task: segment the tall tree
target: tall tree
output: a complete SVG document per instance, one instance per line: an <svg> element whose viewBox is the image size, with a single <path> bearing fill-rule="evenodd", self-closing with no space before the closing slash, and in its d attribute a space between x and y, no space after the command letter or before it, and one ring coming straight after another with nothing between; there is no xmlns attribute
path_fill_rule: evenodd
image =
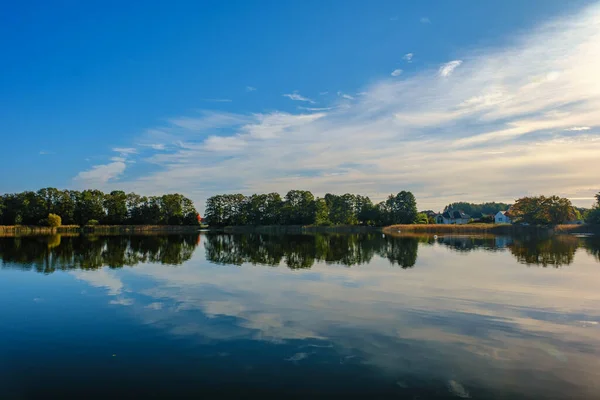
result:
<svg viewBox="0 0 600 400"><path fill-rule="evenodd" d="M105 196L104 203L104 207L106 210L106 217L104 222L110 225L117 225L124 224L128 217L127 200L127 196L124 191L113 191L109 194Z"/></svg>
<svg viewBox="0 0 600 400"><path fill-rule="evenodd" d="M305 225L314 223L314 196L310 191L298 190L291 190L286 194L283 209L283 217L287 224L292 225Z"/></svg>
<svg viewBox="0 0 600 400"><path fill-rule="evenodd" d="M78 224L83 225L87 224L90 220L101 221L105 220L104 197L104 193L98 190L85 190L77 194L75 214L75 218Z"/></svg>
<svg viewBox="0 0 600 400"><path fill-rule="evenodd" d="M385 203L385 208L387 223L392 224L411 224L415 222L418 213L416 200L413 194L408 191L402 191L395 195L390 195Z"/></svg>

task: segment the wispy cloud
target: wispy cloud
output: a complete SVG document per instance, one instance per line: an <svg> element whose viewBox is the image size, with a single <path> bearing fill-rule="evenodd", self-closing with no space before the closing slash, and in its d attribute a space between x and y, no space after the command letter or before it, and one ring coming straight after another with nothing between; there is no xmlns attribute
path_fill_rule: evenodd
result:
<svg viewBox="0 0 600 400"><path fill-rule="evenodd" d="M427 24L431 23L430 19L427 17L423 17L419 19L422 24Z"/></svg>
<svg viewBox="0 0 600 400"><path fill-rule="evenodd" d="M399 17L397 16L392 16L394 17L390 17L390 21L398 21L399 19Z"/></svg>
<svg viewBox="0 0 600 400"><path fill-rule="evenodd" d="M403 56L403 59L408 62L411 62L414 55L413 53L408 53Z"/></svg>
<svg viewBox="0 0 600 400"><path fill-rule="evenodd" d="M578 127L572 127L565 130L567 131L586 131L592 129L589 127L585 126L582 126Z"/></svg>
<svg viewBox="0 0 600 400"><path fill-rule="evenodd" d="M440 67L438 72L439 76L443 77L447 77L451 75L457 67L458 67L462 64L462 60L456 60L448 62Z"/></svg>
<svg viewBox="0 0 600 400"><path fill-rule="evenodd" d="M366 94L356 97L339 92L331 110L300 110L296 113L271 112L263 114L205 114L171 119L168 126L149 130L145 143L182 143L148 156L144 153L137 156L138 166L142 160L153 164L152 172L140 177L120 177L125 165L102 166L104 174L93 169L84 173L118 178L100 178L108 188L125 186L140 193L174 191L183 192L199 202L199 209L207 196L222 192L283 192L295 188L305 188L317 194L354 192L366 194L377 200L401 189L413 190L421 208L438 209L452 201L511 201L523 195L554 193L573 198L587 198L597 192L600 172L596 167L600 146L600 133L582 128L600 126L600 89L596 71L600 69L600 7L585 8L579 15L549 22L503 47L485 48L462 54L460 68L457 60L438 68L422 70L403 79L386 79L356 90Z"/></svg>
<svg viewBox="0 0 600 400"><path fill-rule="evenodd" d="M137 152L138 151L134 148L130 147L125 148L123 147L118 147L111 149L115 152L119 153L123 155L127 155L136 154Z"/></svg>
<svg viewBox="0 0 600 400"><path fill-rule="evenodd" d="M391 76L396 77L401 75L403 71L401 70L403 69L396 69L392 71Z"/></svg>
<svg viewBox="0 0 600 400"><path fill-rule="evenodd" d="M296 91L292 92L294 93L288 94L283 94L283 96L295 101L299 101L308 102L313 104L316 102L311 99L301 95Z"/></svg>
<svg viewBox="0 0 600 400"><path fill-rule="evenodd" d="M335 107L304 107L300 106L297 108L301 110L314 111L327 111L335 109Z"/></svg>
<svg viewBox="0 0 600 400"><path fill-rule="evenodd" d="M201 101L210 102L224 103L225 102L232 102L232 100L230 99L222 98L224 99L216 98L203 98L205 99L201 99Z"/></svg>
<svg viewBox="0 0 600 400"><path fill-rule="evenodd" d="M326 95L330 92L326 91L322 91L324 92L319 92L319 95L324 96L322 95Z"/></svg>
<svg viewBox="0 0 600 400"><path fill-rule="evenodd" d="M53 154L55 153L50 151L44 150L40 150L39 153L39 155L48 155Z"/></svg>
<svg viewBox="0 0 600 400"><path fill-rule="evenodd" d="M338 91L337 94L338 96L343 98L346 99L350 100L354 100L354 96L353 96L349 94L344 93L340 91Z"/></svg>
<svg viewBox="0 0 600 400"><path fill-rule="evenodd" d="M251 86L246 86L246 91L248 92L252 92L258 90L255 87Z"/></svg>
<svg viewBox="0 0 600 400"><path fill-rule="evenodd" d="M177 128L179 128L190 131L203 131L209 129L220 128L232 126L241 125L249 121L249 117L233 113L209 111L202 111L195 116L189 117L183 117L173 118L168 121Z"/></svg>

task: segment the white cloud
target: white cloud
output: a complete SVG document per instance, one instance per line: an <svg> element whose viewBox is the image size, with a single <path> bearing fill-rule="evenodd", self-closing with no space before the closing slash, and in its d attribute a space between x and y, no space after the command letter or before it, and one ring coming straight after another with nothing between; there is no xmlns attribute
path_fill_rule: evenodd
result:
<svg viewBox="0 0 600 400"><path fill-rule="evenodd" d="M427 17L423 17L419 19L422 24L427 24L431 23L430 19Z"/></svg>
<svg viewBox="0 0 600 400"><path fill-rule="evenodd" d="M108 182L117 178L123 174L126 168L126 165L124 161L114 161L107 164L93 166L90 170L80 172L75 178L75 180L80 182L87 186L94 187Z"/></svg>
<svg viewBox="0 0 600 400"><path fill-rule="evenodd" d="M394 69L396 70L392 71L391 76L396 77L401 75L403 71L401 70L403 69Z"/></svg>
<svg viewBox="0 0 600 400"><path fill-rule="evenodd" d="M451 75L456 68L462 64L462 60L455 60L447 63L440 67L439 71L438 72L439 76L443 77L447 77Z"/></svg>
<svg viewBox="0 0 600 400"><path fill-rule="evenodd" d="M45 150L41 150L40 152L39 150L39 155L47 155L54 154L54 152L49 151Z"/></svg>
<svg viewBox="0 0 600 400"><path fill-rule="evenodd" d="M582 126L578 127L574 127L566 129L566 131L586 131L592 129L589 127L585 126Z"/></svg>
<svg viewBox="0 0 600 400"><path fill-rule="evenodd" d="M408 62L411 62L414 55L413 53L408 53L403 56L403 59Z"/></svg>
<svg viewBox="0 0 600 400"><path fill-rule="evenodd" d="M246 86L246 91L249 92L255 91L258 90L254 87L250 86Z"/></svg>
<svg viewBox="0 0 600 400"><path fill-rule="evenodd" d="M165 144L157 143L155 144L149 144L148 146L155 150L165 150L166 147Z"/></svg>
<svg viewBox="0 0 600 400"><path fill-rule="evenodd" d="M297 91L292 92L294 93L288 94L283 94L283 96L295 101L299 101L308 102L313 104L316 102L312 100L297 93Z"/></svg>
<svg viewBox="0 0 600 400"><path fill-rule="evenodd" d="M127 155L136 154L137 152L138 151L134 148L129 147L125 148L121 147L111 149L115 152L117 152L123 155Z"/></svg>
<svg viewBox="0 0 600 400"><path fill-rule="evenodd" d="M153 163L153 172L139 178L123 180L121 184L141 193L175 191L182 192L197 201L200 210L205 197L224 192L284 192L294 188L305 188L317 194L352 192L366 194L379 201L390 193L404 189L414 191L421 209L438 209L453 201L509 201L526 194L554 193L575 198L591 197L598 189L600 171L596 167L600 146L600 136L592 130L564 130L600 126L600 88L596 71L600 69L600 7L584 9L579 15L549 22L501 47L477 49L460 57L464 62L458 70L459 59L438 69L426 69L401 79L386 79L355 90L366 94L355 97L339 92L337 102L305 115L274 111L262 114L204 113L199 116L175 118L167 126L149 130L142 143L174 143L178 141L182 144L137 160ZM113 172L87 171L100 176L119 176L125 164L100 167ZM309 100L296 92L290 96ZM113 178L97 178L110 183Z"/></svg>

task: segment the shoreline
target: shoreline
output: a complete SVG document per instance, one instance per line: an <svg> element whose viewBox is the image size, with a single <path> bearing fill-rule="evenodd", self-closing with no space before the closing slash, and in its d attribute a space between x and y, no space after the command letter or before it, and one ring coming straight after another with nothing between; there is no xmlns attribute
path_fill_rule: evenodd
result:
<svg viewBox="0 0 600 400"><path fill-rule="evenodd" d="M411 225L393 225L382 228L383 233L390 234L401 234L405 233L422 234L482 234L505 235L513 235L534 234L541 235L568 234L596 234L600 233L600 226L584 224L585 225L558 225L553 227L537 226L529 226L505 224L475 224L453 225L431 224L413 224Z"/></svg>
<svg viewBox="0 0 600 400"><path fill-rule="evenodd" d="M409 225L394 225L382 227L351 225L319 226L313 225L290 225L228 226L220 228L210 228L206 226L190 225L107 225L85 226L70 225L53 228L37 226L0 226L0 237L13 236L68 234L72 235L87 234L146 234L193 233L202 231L233 233L292 234L313 233L382 233L392 235L415 234L478 234L501 235L522 235L526 234L539 235L570 234L600 234L600 226L587 224L581 225L560 225L553 227L513 225L505 224L476 224L454 225L430 224L411 224Z"/></svg>
<svg viewBox="0 0 600 400"><path fill-rule="evenodd" d="M256 233L279 234L290 234L313 233L357 233L378 232L382 232L382 227L378 227L355 225L315 226L317 225L259 225L255 226L246 225L242 226L228 226L218 229L220 228L210 229L213 231L221 231L227 233Z"/></svg>
<svg viewBox="0 0 600 400"><path fill-rule="evenodd" d="M65 234L127 234L150 233L191 233L200 231L203 227L196 225L103 225L87 226L69 225L57 227L29 226L0 226L0 236L46 235Z"/></svg>

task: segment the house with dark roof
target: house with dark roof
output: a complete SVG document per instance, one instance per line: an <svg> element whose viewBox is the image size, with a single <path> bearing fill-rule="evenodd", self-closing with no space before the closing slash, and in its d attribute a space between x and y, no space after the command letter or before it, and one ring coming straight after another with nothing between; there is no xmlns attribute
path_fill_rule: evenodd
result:
<svg viewBox="0 0 600 400"><path fill-rule="evenodd" d="M471 220L471 216L465 213L461 210L451 210L451 209L439 214L435 217L436 224L467 224Z"/></svg>

